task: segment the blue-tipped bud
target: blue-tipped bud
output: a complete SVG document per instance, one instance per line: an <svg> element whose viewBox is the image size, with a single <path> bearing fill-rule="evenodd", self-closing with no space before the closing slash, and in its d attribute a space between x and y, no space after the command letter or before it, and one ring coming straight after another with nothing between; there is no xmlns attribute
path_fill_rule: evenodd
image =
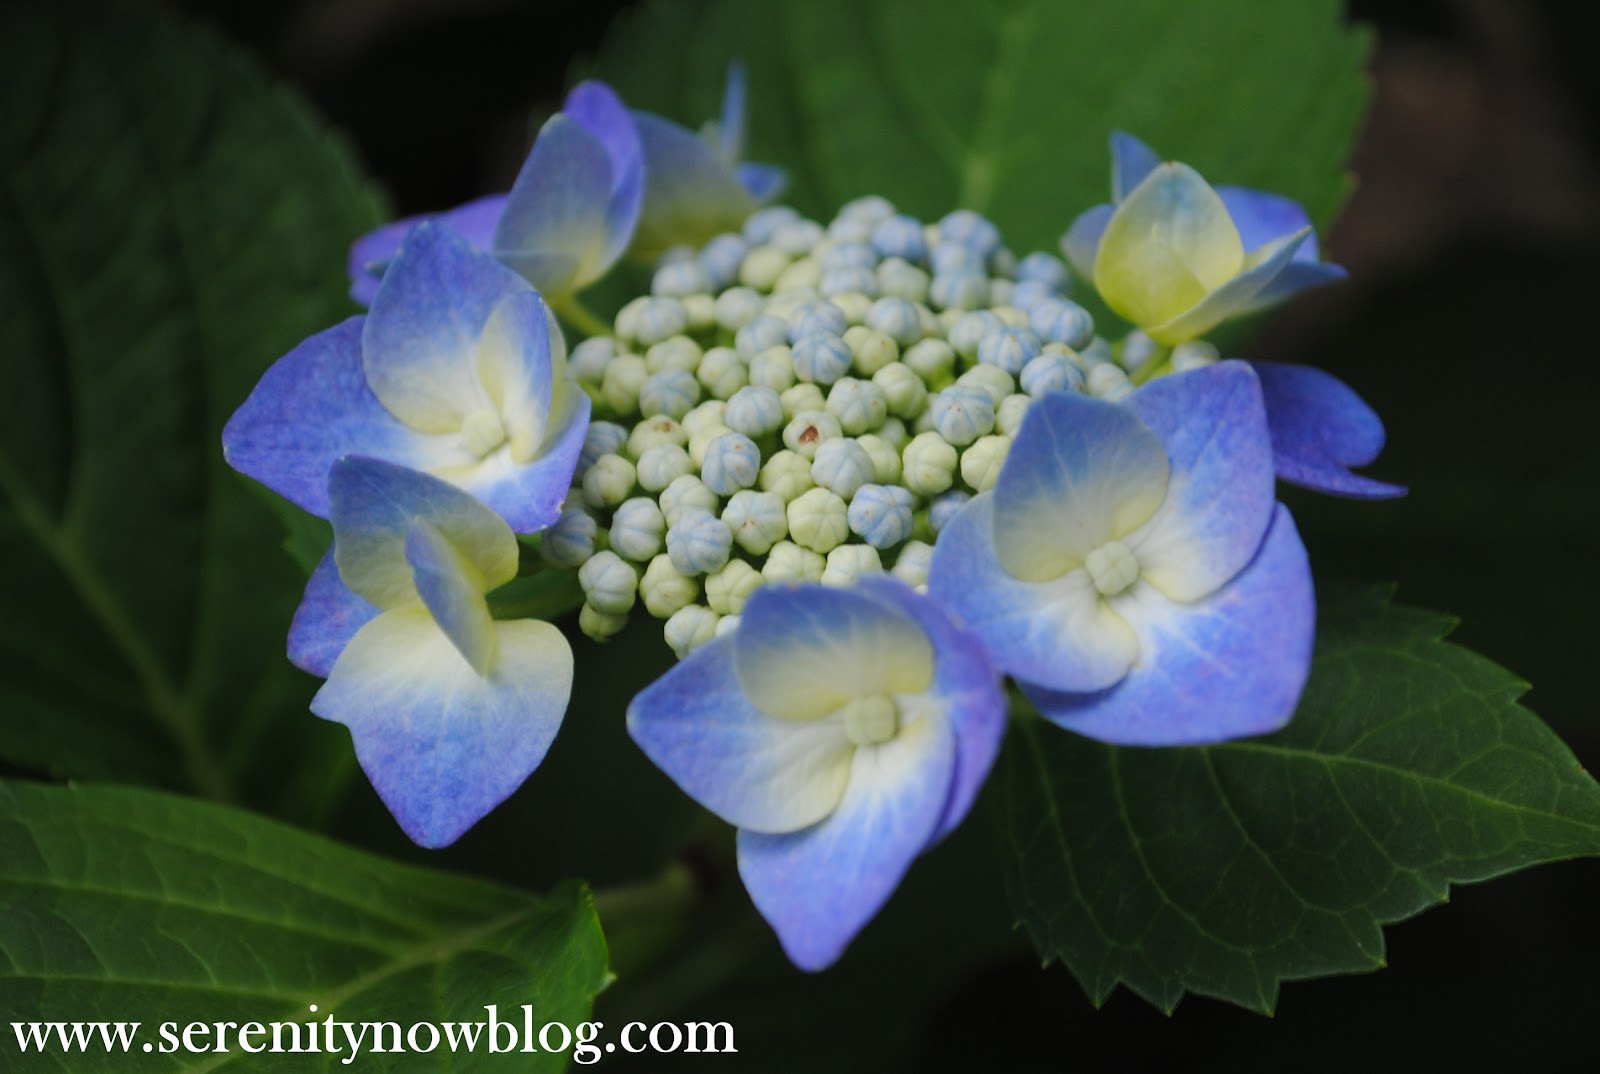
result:
<svg viewBox="0 0 1600 1074"><path fill-rule="evenodd" d="M792 346L791 354L795 375L804 381L827 385L832 384L848 373L854 358L851 348L838 335L818 333L805 336Z"/></svg>
<svg viewBox="0 0 1600 1074"><path fill-rule="evenodd" d="M1003 328L984 337L977 348L977 359L981 364L993 366L1003 370L1014 377L1019 375L1028 362L1040 355L1042 343L1035 334L1025 329Z"/></svg>
<svg viewBox="0 0 1600 1074"><path fill-rule="evenodd" d="M706 451L702 467L702 479L706 486L720 496L730 496L736 492L754 485L758 476L761 462L760 451L749 437L737 432L727 432L712 440Z"/></svg>
<svg viewBox="0 0 1600 1074"><path fill-rule="evenodd" d="M851 530L870 545L879 549L891 548L910 537L913 525L913 499L909 490L897 486L869 483L861 486L850 501L847 517Z"/></svg>
<svg viewBox="0 0 1600 1074"><path fill-rule="evenodd" d="M896 215L880 221L872 231L871 244L882 257L896 257L911 261L919 261L928 256L923 224L907 215Z"/></svg>

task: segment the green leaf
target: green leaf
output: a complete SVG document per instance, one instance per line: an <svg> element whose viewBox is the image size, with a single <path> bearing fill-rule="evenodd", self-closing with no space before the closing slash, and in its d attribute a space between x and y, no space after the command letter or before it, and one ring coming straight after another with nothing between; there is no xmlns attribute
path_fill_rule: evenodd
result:
<svg viewBox="0 0 1600 1074"><path fill-rule="evenodd" d="M915 216L934 219L959 206L983 211L1000 226L1015 250L1051 249L1077 213L1109 198L1108 134L1117 127L1137 134L1163 154L1185 160L1215 181L1277 191L1299 200L1325 223L1348 187L1340 171L1363 111L1368 89L1361 72L1369 35L1346 25L1336 0L1290 3L1267 0L1118 0L952 0L931 5L921 0L780 0L754 19L740 0L655 1L613 28L595 66L630 102L693 126L717 115L727 62L738 55L746 60L751 85L749 159L782 163L793 172L789 201L812 214L832 214L848 197L881 193Z"/></svg>
<svg viewBox="0 0 1600 1074"><path fill-rule="evenodd" d="M1135 749L1106 746L1030 718L1018 723L997 771L1000 820L1008 846L1007 885L1014 911L1046 958L1062 960L1097 1004L1120 982L1160 1008L1171 1010L1187 990L1270 1012L1282 981L1373 969L1384 964L1382 925L1405 919L1447 898L1449 884L1480 881L1543 862L1600 853L1600 788L1541 720L1517 703L1526 684L1480 656L1442 640L1453 624L1446 617L1389 603L1381 593L1364 590L1324 601L1312 675L1294 721L1277 735L1189 749Z"/></svg>
<svg viewBox="0 0 1600 1074"><path fill-rule="evenodd" d="M7 596L0 632L0 757L57 774L187 786L213 796L309 806L311 798L267 763L280 743L309 741L325 764L295 771L325 794L349 755L341 733L304 714L313 682L285 664L283 636L304 578L282 550L282 529L261 497L221 463L219 430L268 364L303 338L351 314L342 270L347 242L378 221L376 202L355 174L346 151L322 132L301 103L204 33L175 26L133 5L6 5L0 23L11 60L0 72L0 97L26 104L0 116L0 567ZM300 726L279 735L285 716Z"/></svg>
<svg viewBox="0 0 1600 1074"><path fill-rule="evenodd" d="M395 864L241 811L147 791L96 786L69 788L0 783L0 1009L30 1020L140 1022L139 1041L158 1044L156 1053L88 1051L16 1054L14 1039L0 1044L8 1070L81 1072L345 1069L336 1057L245 1056L231 1040L228 1054L160 1055L159 1023L281 1021L399 1022L485 1021L488 1003L520 1031L527 1003L533 1026L584 1021L609 978L605 945L589 892L570 883L541 898L460 876ZM411 1072L508 1069L482 1042L474 1053L409 1053L391 1068ZM518 1070L561 1070L566 1056L542 1051L511 1061ZM364 1054L354 1064L382 1062Z"/></svg>

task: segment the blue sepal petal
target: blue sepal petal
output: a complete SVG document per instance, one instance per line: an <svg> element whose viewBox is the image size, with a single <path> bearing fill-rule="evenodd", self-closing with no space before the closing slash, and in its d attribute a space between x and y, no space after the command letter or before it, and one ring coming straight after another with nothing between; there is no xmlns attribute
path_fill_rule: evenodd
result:
<svg viewBox="0 0 1600 1074"><path fill-rule="evenodd" d="M1144 142L1133 135L1120 131L1113 131L1110 137L1110 148L1112 160L1112 200L1119 203L1154 170L1162 163L1162 158Z"/></svg>
<svg viewBox="0 0 1600 1074"><path fill-rule="evenodd" d="M651 114L635 112L635 117L644 151L646 180L642 209L632 248L634 255L652 259L671 246L681 244L700 245L721 232L735 230L757 204L729 166L703 139L674 123Z"/></svg>
<svg viewBox="0 0 1600 1074"><path fill-rule="evenodd" d="M1094 264L1104 232L1115 210L1115 206L1108 203L1094 206L1079 215L1062 238L1060 244L1062 251L1078 274L1086 280L1092 281L1094 276Z"/></svg>
<svg viewBox="0 0 1600 1074"><path fill-rule="evenodd" d="M610 263L606 258L612 238L607 215L613 181L613 166L603 141L570 116L558 113L545 122L515 181L494 237L494 252L504 260L508 255L552 251L573 256L575 267L572 277L532 276L531 281L541 292L555 297L577 289L601 276Z"/></svg>
<svg viewBox="0 0 1600 1074"><path fill-rule="evenodd" d="M556 398L557 410L550 415L541 453L528 464L514 464L504 452L474 470L464 486L507 521L514 533L534 533L549 527L558 518L581 452L591 412L591 401L583 391L567 383Z"/></svg>
<svg viewBox="0 0 1600 1074"><path fill-rule="evenodd" d="M348 257L348 271L351 282L350 296L363 306L369 305L388 266L398 253L405 237L417 226L426 221L437 221L450 227L476 249L487 251L491 248L494 231L504 208L507 195L497 194L479 198L444 212L424 214L402 219L383 226L359 238L351 245Z"/></svg>
<svg viewBox="0 0 1600 1074"><path fill-rule="evenodd" d="M737 179L758 206L772 201L784 190L788 182L788 171L778 166L769 164L749 162L736 165L735 172Z"/></svg>
<svg viewBox="0 0 1600 1074"><path fill-rule="evenodd" d="M1365 499L1392 498L1406 495L1407 488L1351 473L1349 468L1368 465L1377 458L1385 442L1384 428L1376 413L1350 388L1333 375L1312 367L1263 361L1252 361L1263 391L1277 476L1286 482L1320 492Z"/></svg>
<svg viewBox="0 0 1600 1074"><path fill-rule="evenodd" d="M938 831L954 772L956 741L948 720L926 716L883 745L858 748L852 761L848 788L837 809L820 823L794 833L774 835L741 830L737 840L739 872L755 905L773 927L790 959L803 970L816 971L831 965L895 890L913 860L925 849Z"/></svg>
<svg viewBox="0 0 1600 1074"><path fill-rule="evenodd" d="M1300 203L1281 195L1235 186L1214 187L1239 232L1245 252L1249 254L1275 240L1313 226L1309 215ZM1295 261L1318 262L1320 254L1314 232L1296 249Z"/></svg>
<svg viewBox="0 0 1600 1074"><path fill-rule="evenodd" d="M1287 509L1279 505L1257 557L1226 586L1196 604L1175 604L1141 583L1118 606L1140 637L1140 665L1113 687L1096 693L1064 693L1022 681L1023 692L1045 717L1062 727L1102 741L1126 745L1157 746L1201 744L1274 731L1290 720L1309 672L1314 630L1315 604L1307 555Z"/></svg>
<svg viewBox="0 0 1600 1074"><path fill-rule="evenodd" d="M380 613L378 608L346 587L340 578L332 546L318 564L307 583L301 602L294 615L288 634L288 657L295 666L320 678L327 678L339 655L359 629Z"/></svg>
<svg viewBox="0 0 1600 1074"><path fill-rule="evenodd" d="M747 93L746 72L742 60L734 59L729 65L720 119L718 124L719 146L724 161L731 165L739 161L743 157L746 128L746 111Z"/></svg>
<svg viewBox="0 0 1600 1074"><path fill-rule="evenodd" d="M645 180L642 145L632 116L622 101L610 87L598 81L586 81L573 88L564 104L562 111L600 141L610 162L611 186L606 209L607 238L603 260L604 267L610 267L627 248L641 208Z"/></svg>

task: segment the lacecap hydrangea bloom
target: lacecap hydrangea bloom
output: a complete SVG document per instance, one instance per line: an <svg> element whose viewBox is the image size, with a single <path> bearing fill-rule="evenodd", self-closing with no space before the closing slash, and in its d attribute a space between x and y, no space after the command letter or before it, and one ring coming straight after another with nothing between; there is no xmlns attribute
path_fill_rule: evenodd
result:
<svg viewBox="0 0 1600 1074"><path fill-rule="evenodd" d="M272 366L223 430L224 452L229 464L315 515L328 516L328 472L334 460L351 453L379 458L440 477L474 494L520 532L535 532L555 521L584 440L591 403L567 378L564 343L539 295L525 279L470 246L446 225L430 221L413 229L374 294L371 310L308 339Z"/></svg>
<svg viewBox="0 0 1600 1074"><path fill-rule="evenodd" d="M423 847L447 846L514 791L541 762L560 725L572 688L573 652L558 628L536 620L495 621L486 605L485 594L517 576L519 544L506 522L472 496L437 478L379 460L351 456L334 463L327 481L335 544L314 573L291 628L289 652L297 666L327 679L310 705L315 714L348 726L363 770L406 834Z"/></svg>

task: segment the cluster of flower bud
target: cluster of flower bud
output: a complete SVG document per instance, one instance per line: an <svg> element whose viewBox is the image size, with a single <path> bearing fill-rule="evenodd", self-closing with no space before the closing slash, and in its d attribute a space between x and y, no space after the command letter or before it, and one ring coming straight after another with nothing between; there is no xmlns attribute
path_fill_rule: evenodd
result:
<svg viewBox="0 0 1600 1074"><path fill-rule="evenodd" d="M1137 332L1116 347L1096 335L1090 313L1070 300L1067 268L1051 254L1011 255L993 224L975 213L957 210L930 226L903 214L879 197L850 202L826 228L783 206L756 211L739 232L720 235L698 250L669 250L655 272L650 295L630 301L616 316L614 336L590 337L570 353L571 374L594 401L595 415L561 519L543 536L542 552L553 565L577 568L586 599L579 625L595 639L618 632L636 604L666 622L666 640L680 656L736 624L747 597L767 582L802 581L847 585L866 572L889 571L915 587L924 586L932 543L954 510L993 484L1031 400L1063 389L1119 400L1159 361L1176 370L1216 360L1205 343L1168 353Z"/></svg>

